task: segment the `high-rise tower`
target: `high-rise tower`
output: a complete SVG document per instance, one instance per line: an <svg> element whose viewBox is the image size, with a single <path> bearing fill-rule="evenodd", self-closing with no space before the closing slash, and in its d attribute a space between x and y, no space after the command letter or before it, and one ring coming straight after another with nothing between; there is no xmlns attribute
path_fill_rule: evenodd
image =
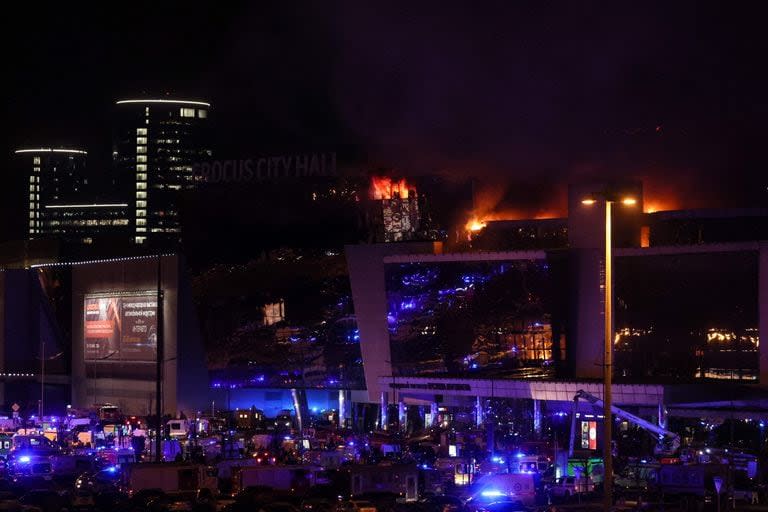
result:
<svg viewBox="0 0 768 512"><path fill-rule="evenodd" d="M199 101L168 99L127 99L116 102L113 141L113 157L118 188L130 205L134 242L138 244L160 244L180 241L181 233L179 205L181 192L195 187L192 169L194 163L209 159L211 155L208 132L210 103Z"/></svg>

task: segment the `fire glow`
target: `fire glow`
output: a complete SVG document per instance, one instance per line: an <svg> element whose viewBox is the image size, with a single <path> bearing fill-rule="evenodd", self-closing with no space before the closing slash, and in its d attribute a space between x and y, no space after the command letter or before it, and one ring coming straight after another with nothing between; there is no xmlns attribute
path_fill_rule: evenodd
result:
<svg viewBox="0 0 768 512"><path fill-rule="evenodd" d="M473 218L468 221L465 227L467 231L474 232L478 232L486 227L486 222L477 218Z"/></svg>
<svg viewBox="0 0 768 512"><path fill-rule="evenodd" d="M528 219L539 220L557 218L558 214L552 211L541 211L528 215L524 212L507 210L505 211L491 212L483 214L472 214L464 226L465 230L469 233L477 233L486 228L488 222L499 221L505 221L524 220Z"/></svg>
<svg viewBox="0 0 768 512"><path fill-rule="evenodd" d="M408 199L411 194L415 197L416 193L415 187L408 184L405 178L398 179L394 179L387 177L371 177L370 195L373 200L387 200L395 198Z"/></svg>

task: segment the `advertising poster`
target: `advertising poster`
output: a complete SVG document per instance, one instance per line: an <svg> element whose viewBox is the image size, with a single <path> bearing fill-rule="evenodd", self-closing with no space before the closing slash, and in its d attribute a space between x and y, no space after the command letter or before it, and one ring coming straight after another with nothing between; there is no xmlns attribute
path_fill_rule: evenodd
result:
<svg viewBox="0 0 768 512"><path fill-rule="evenodd" d="M136 362L150 362L156 360L157 330L157 296L154 292L130 293L122 293L91 295L85 296L84 313L85 317L84 332L84 354L86 362L109 361Z"/></svg>
<svg viewBox="0 0 768 512"><path fill-rule="evenodd" d="M581 421L581 449L597 450L597 425L596 421Z"/></svg>

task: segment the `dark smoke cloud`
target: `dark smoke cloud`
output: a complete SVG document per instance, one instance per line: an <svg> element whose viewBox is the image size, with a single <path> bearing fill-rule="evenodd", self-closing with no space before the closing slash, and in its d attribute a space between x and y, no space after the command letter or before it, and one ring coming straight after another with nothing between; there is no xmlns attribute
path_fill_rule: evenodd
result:
<svg viewBox="0 0 768 512"><path fill-rule="evenodd" d="M652 189L671 193L684 188L681 207L725 202L722 191L738 197L752 177L745 155L734 156L757 117L745 96L757 97L755 89L734 88L752 68L746 46L750 31L728 23L744 14L708 10L693 4L660 4L534 3L467 3L455 8L437 4L378 4L346 3L333 21L336 57L334 64L335 98L343 121L359 136L373 160L391 163L410 173L443 172L453 176L479 176L489 189L507 183L507 201L539 199L538 195L515 196L516 184L537 183L542 190L563 187L566 182L583 179L628 177L645 178Z"/></svg>

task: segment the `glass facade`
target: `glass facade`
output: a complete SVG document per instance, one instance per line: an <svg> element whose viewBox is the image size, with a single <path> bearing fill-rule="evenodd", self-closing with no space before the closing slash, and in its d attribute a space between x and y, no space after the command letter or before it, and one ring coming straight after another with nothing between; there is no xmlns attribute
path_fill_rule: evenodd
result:
<svg viewBox="0 0 768 512"><path fill-rule="evenodd" d="M565 352L565 312L558 298L555 266L561 265L545 260L512 260L505 261L388 264L386 270L389 332L392 362L395 373L399 375L457 375L471 377L541 378L554 377L555 361L563 360Z"/></svg>
<svg viewBox="0 0 768 512"><path fill-rule="evenodd" d="M615 374L617 379L640 380L648 379L684 382L704 379L757 381L759 372L758 299L758 252L742 251L615 258Z"/></svg>

